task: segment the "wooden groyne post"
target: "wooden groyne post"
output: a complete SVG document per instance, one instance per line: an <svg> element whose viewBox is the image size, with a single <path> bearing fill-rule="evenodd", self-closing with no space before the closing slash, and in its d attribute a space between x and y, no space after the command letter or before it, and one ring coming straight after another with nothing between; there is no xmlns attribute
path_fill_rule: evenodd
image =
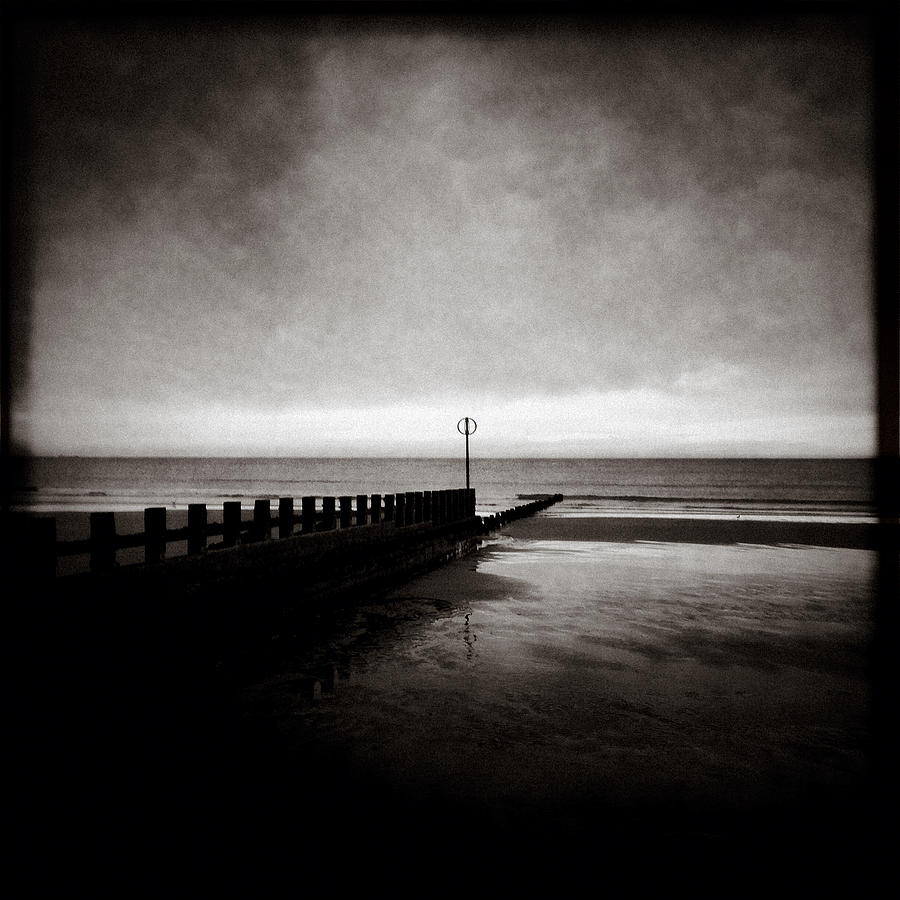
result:
<svg viewBox="0 0 900 900"><path fill-rule="evenodd" d="M381 503L382 499L380 494L371 494L371 508L370 512L371 524L376 525L382 521L381 516Z"/></svg>
<svg viewBox="0 0 900 900"><path fill-rule="evenodd" d="M144 544L145 562L150 563L158 562L165 556L166 544L166 507L151 507L144 510Z"/></svg>
<svg viewBox="0 0 900 900"><path fill-rule="evenodd" d="M285 539L291 537L293 533L294 523L293 498L289 497L284 497L279 499L279 539Z"/></svg>
<svg viewBox="0 0 900 900"><path fill-rule="evenodd" d="M193 503L188 505L188 555L196 555L201 553L206 549L207 535L207 504Z"/></svg>
<svg viewBox="0 0 900 900"><path fill-rule="evenodd" d="M253 537L257 540L265 540L271 537L271 506L269 500L265 499L257 499L254 504L253 525Z"/></svg>
<svg viewBox="0 0 900 900"><path fill-rule="evenodd" d="M90 568L92 572L107 571L115 567L116 541L115 514L111 512L92 512L90 516Z"/></svg>
<svg viewBox="0 0 900 900"><path fill-rule="evenodd" d="M55 579L57 572L57 556L59 548L57 542L56 519L48 517L36 517L4 515L2 539L4 544L4 557L21 571L27 573L39 587Z"/></svg>
<svg viewBox="0 0 900 900"><path fill-rule="evenodd" d="M237 545L240 536L241 522L241 506L240 501L226 501L223 505L223 543L225 547L232 547Z"/></svg>
<svg viewBox="0 0 900 900"><path fill-rule="evenodd" d="M316 511L316 498L313 496L304 496L301 501L301 532L304 534L309 534L315 531L317 522Z"/></svg>

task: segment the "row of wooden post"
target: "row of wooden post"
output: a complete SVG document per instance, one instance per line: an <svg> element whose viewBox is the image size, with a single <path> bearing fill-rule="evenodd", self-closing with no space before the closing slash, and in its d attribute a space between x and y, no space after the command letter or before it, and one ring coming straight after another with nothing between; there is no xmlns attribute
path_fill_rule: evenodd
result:
<svg viewBox="0 0 900 900"><path fill-rule="evenodd" d="M250 541L270 539L273 526L277 524L279 540L292 536L299 521L301 534L334 530L339 523L341 529L369 524L391 523L401 527L428 522L438 525L455 522L475 515L475 490L458 489L390 494L357 495L353 496L323 497L319 508L316 497L302 497L299 518L294 511L294 498L279 498L277 519L272 519L270 499L255 500L252 523L243 521L241 501L226 501L223 505L223 522L221 528L209 529L206 505L197 503L188 505L187 555L201 554L206 548L208 533L222 533L222 546L231 547L240 543L242 531L247 531ZM98 512L90 514L90 565L92 572L114 568L116 551L122 542L116 531L114 513ZM181 533L176 536L166 530L166 507L145 508L143 538L145 562L159 562L165 555L167 541L185 539Z"/></svg>

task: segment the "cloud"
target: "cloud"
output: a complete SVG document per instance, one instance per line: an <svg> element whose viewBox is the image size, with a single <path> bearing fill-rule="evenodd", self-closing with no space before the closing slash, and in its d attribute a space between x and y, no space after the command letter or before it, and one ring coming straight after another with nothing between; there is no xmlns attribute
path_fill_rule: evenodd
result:
<svg viewBox="0 0 900 900"><path fill-rule="evenodd" d="M398 27L341 31L324 20L292 29L67 28L36 40L33 153L37 230L32 408L61 423L74 400L137 410L148 423L193 416L193 429L172 426L185 442L227 440L208 411L231 404L248 423L253 409L286 416L406 406L424 410L464 396L493 408L524 397L551 407L573 397L658 392L711 414L704 398L717 391L724 407L744 387L726 372L751 373L764 412L780 415L792 403L840 418L871 402L872 381L865 45L834 26L743 31L679 26L545 31ZM838 61L856 80L834 74ZM60 424L60 447L72 429ZM48 447L53 434L37 425Z"/></svg>
<svg viewBox="0 0 900 900"><path fill-rule="evenodd" d="M479 424L471 443L474 456L630 456L747 455L868 456L874 439L874 418L863 410L851 413L841 410L828 418L802 405L782 404L773 408L746 382L749 390L724 396L714 390L679 394L641 389L571 395L548 402L545 396L524 396L491 402L475 392L446 403L386 402L324 409L284 405L269 408L212 397L201 407L175 399L165 407L147 401L87 399L63 406L51 403L31 411L36 450L45 453L62 434L70 452L88 456L109 453L109 434L117 435L116 452L123 455L454 456L461 452L462 440L454 428L458 418L470 414Z"/></svg>

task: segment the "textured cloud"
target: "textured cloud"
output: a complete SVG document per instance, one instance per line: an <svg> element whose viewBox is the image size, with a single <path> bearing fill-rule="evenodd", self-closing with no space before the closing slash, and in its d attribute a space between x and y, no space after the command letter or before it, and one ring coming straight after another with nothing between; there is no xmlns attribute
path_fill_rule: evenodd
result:
<svg viewBox="0 0 900 900"><path fill-rule="evenodd" d="M32 167L36 234L32 391L22 413L44 448L66 445L65 410L133 409L165 428L167 410L195 423L197 447L211 449L223 436L209 425L209 411L222 405L254 415L296 417L408 404L423 409L462 399L497 410L505 404L662 392L706 422L728 405L751 421L746 389L758 392L756 425L789 412L845 420L872 405L868 78L866 46L842 19L724 29L674 23L652 27L501 29L387 26L344 30L322 19L283 27L233 28L227 23L63 29L35 40ZM130 415L126 432L141 439L140 421Z"/></svg>

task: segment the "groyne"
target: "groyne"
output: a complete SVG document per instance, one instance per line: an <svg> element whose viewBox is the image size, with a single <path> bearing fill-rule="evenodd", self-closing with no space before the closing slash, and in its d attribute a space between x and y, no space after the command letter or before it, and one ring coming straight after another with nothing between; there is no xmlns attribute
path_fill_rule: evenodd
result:
<svg viewBox="0 0 900 900"><path fill-rule="evenodd" d="M366 595L475 550L486 536L512 521L533 514L562 499L560 495L547 496L487 517L476 515L476 494L471 488L333 497L303 497L296 506L293 498L279 498L275 516L269 499L256 500L250 518L237 501L226 501L216 522L202 503L188 506L186 527L168 528L165 507L145 508L143 532L118 534L115 512L90 512L90 538L81 541L57 541L54 518L23 518L9 531L20 594L66 620L78 631L85 622L102 622L104 631L121 625L121 631L178 632L189 640L231 645L297 627L297 622L327 605ZM58 575L59 561L82 556L86 571Z"/></svg>
<svg viewBox="0 0 900 900"><path fill-rule="evenodd" d="M164 569L152 569L188 586L193 576L202 577L211 566L204 561L214 557L217 563L235 570L294 556L305 562L317 555L317 549L329 550L357 548L362 544L375 549L382 540L398 536L435 537L437 528L446 533L462 533L478 537L560 501L562 495L546 495L487 517L477 516L475 489L442 490L332 497L302 497L298 509L294 498L279 498L274 516L271 499L255 500L251 518L247 518L240 501L224 501L221 518L212 519L206 504L192 503L187 506L187 524L170 527L167 507L150 507L143 510L143 531L118 532L115 512L89 512L90 536L84 539L59 540L54 517L21 515L10 519L7 537L15 550L10 556L19 572L40 580L67 574L59 571L61 561L81 556L90 560L80 578L126 573L128 577L147 579L153 565L164 564ZM418 526L413 532L403 530Z"/></svg>
<svg viewBox="0 0 900 900"><path fill-rule="evenodd" d="M177 691L271 657L273 644L313 636L318 620L338 607L366 599L424 571L474 551L490 533L562 499L553 495L486 517L475 515L475 491L454 489L379 496L301 498L299 515L284 498L278 504L279 517L266 517L270 501L255 503L250 519L243 516L239 505L226 503L221 522L206 522L205 508L191 507L188 528L166 528L166 510L145 509L143 533L118 535L113 513L91 513L91 537L85 541L56 541L53 518L8 520L6 549L14 575L11 607L17 648L26 670L39 662L42 673L66 672L65 678L89 679L89 691L105 693L110 679L148 697L157 696L165 684ZM86 572L56 576L56 562L76 552L89 558ZM166 551L179 541L188 546L183 554L169 556ZM136 550L143 559L128 565Z"/></svg>

